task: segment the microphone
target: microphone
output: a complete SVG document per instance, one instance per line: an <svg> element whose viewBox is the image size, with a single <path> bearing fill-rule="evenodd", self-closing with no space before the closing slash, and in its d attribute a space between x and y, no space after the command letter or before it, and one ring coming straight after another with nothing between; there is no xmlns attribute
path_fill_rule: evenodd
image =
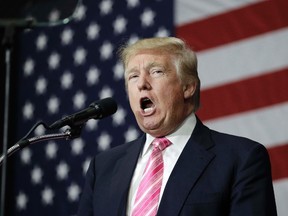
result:
<svg viewBox="0 0 288 216"><path fill-rule="evenodd" d="M107 117L113 114L117 111L117 105L115 101L110 97L108 98L102 99L93 103L89 105L89 107L83 110L71 115L65 117L55 122L48 127L51 129L58 129L62 127L67 125L71 127L76 126L82 125L83 124L90 119L103 119L101 118Z"/></svg>

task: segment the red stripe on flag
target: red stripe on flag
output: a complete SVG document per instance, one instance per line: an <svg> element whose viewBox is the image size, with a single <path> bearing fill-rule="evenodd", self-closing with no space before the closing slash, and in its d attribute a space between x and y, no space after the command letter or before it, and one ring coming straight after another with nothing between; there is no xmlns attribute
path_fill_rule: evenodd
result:
<svg viewBox="0 0 288 216"><path fill-rule="evenodd" d="M250 110L259 108L287 101L288 99L288 69L283 69L283 70L259 76L248 79L235 82L225 85L205 90L201 92L201 107L198 113L202 120L207 120L219 117Z"/></svg>
<svg viewBox="0 0 288 216"><path fill-rule="evenodd" d="M273 180L275 180L288 177L288 143L286 144L271 148L268 149L268 151L270 158L271 164L272 176Z"/></svg>
<svg viewBox="0 0 288 216"><path fill-rule="evenodd" d="M176 28L176 35L186 41L195 51L199 51L242 39L257 35L288 26L288 15L287 11L288 5L288 0L275 0L271 1L266 1L235 10L205 19L205 20L198 21L191 23L185 24Z"/></svg>

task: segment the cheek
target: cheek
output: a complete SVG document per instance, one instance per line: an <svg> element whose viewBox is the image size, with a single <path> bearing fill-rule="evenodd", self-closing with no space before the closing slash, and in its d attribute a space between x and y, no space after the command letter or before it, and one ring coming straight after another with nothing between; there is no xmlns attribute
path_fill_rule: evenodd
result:
<svg viewBox="0 0 288 216"><path fill-rule="evenodd" d="M135 90L133 92L133 86L132 88L131 84L128 84L126 87L126 89L129 99L132 98L133 98L133 97Z"/></svg>
<svg viewBox="0 0 288 216"><path fill-rule="evenodd" d="M173 90L175 91L166 91L164 96L162 97L166 99L164 100L163 101L163 107L165 110L169 110L169 112L176 112L177 109L181 107L184 100L184 98L183 91L179 90L180 91Z"/></svg>
<svg viewBox="0 0 288 216"><path fill-rule="evenodd" d="M166 85L163 89L164 91L162 93L163 96L162 97L166 99L167 103L172 103L178 100L180 100L184 97L184 93L181 87L180 89L178 86L173 88L174 87L169 87L169 85Z"/></svg>
<svg viewBox="0 0 288 216"><path fill-rule="evenodd" d="M138 104L138 98L135 92L136 91L132 91L128 89L127 92L128 90L128 97L130 104L130 108L131 106L132 110L136 108Z"/></svg>

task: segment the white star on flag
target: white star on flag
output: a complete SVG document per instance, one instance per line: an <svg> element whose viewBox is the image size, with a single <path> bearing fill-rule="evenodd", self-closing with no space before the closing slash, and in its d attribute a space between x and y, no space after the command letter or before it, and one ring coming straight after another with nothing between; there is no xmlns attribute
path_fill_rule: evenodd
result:
<svg viewBox="0 0 288 216"><path fill-rule="evenodd" d="M113 68L114 74L114 78L117 80L123 79L124 75L124 70L123 65L119 62L117 62L115 66Z"/></svg>
<svg viewBox="0 0 288 216"><path fill-rule="evenodd" d="M56 9L55 9L53 10L52 10L49 16L49 21L54 22L58 21L60 18L60 11Z"/></svg>
<svg viewBox="0 0 288 216"><path fill-rule="evenodd" d="M42 75L36 82L36 86L35 87L36 89L36 93L40 95L46 92L47 86L47 81Z"/></svg>
<svg viewBox="0 0 288 216"><path fill-rule="evenodd" d="M48 60L48 64L50 69L53 70L57 69L59 66L61 57L60 56L57 52L53 52L49 57Z"/></svg>
<svg viewBox="0 0 288 216"><path fill-rule="evenodd" d="M80 187L75 183L73 183L68 187L67 191L68 195L68 200L70 200L72 202L77 201L79 198L79 194L80 196L81 191Z"/></svg>
<svg viewBox="0 0 288 216"><path fill-rule="evenodd" d="M31 75L34 71L35 64L33 59L29 58L25 61L24 65L24 69L23 70L25 75L27 76Z"/></svg>
<svg viewBox="0 0 288 216"><path fill-rule="evenodd" d="M51 96L48 101L47 104L48 109L48 113L53 114L57 113L59 110L60 100L55 96Z"/></svg>
<svg viewBox="0 0 288 216"><path fill-rule="evenodd" d="M127 131L126 131L124 135L125 137L125 141L128 142L129 142L135 139L139 136L139 134L138 130L137 130L133 127L129 127Z"/></svg>
<svg viewBox="0 0 288 216"><path fill-rule="evenodd" d="M46 146L46 156L49 160L50 159L56 158L57 154L58 147L57 146L55 142L53 141L49 141Z"/></svg>
<svg viewBox="0 0 288 216"><path fill-rule="evenodd" d="M118 16L120 17L117 17L113 24L114 28L114 32L117 34L123 33L126 29L127 21L123 16Z"/></svg>
<svg viewBox="0 0 288 216"><path fill-rule="evenodd" d="M33 170L31 172L31 179L34 184L40 184L42 182L43 172L41 168L37 166L35 166Z"/></svg>
<svg viewBox="0 0 288 216"><path fill-rule="evenodd" d="M84 64L86 60L87 52L83 47L78 47L75 52L74 55L74 64L76 65L80 65Z"/></svg>
<svg viewBox="0 0 288 216"><path fill-rule="evenodd" d="M105 41L100 48L100 54L102 59L105 60L106 60L112 57L113 46L110 42L106 41Z"/></svg>
<svg viewBox="0 0 288 216"><path fill-rule="evenodd" d="M85 6L83 4L79 6L76 10L75 16L74 17L76 21L80 21L85 19L86 15L86 10L87 10Z"/></svg>
<svg viewBox="0 0 288 216"><path fill-rule="evenodd" d="M125 109L121 108L123 107L118 107L118 109L116 113L112 116L113 120L113 124L117 126L120 125L124 124L125 122L125 118L127 114Z"/></svg>
<svg viewBox="0 0 288 216"><path fill-rule="evenodd" d="M83 92L79 90L74 96L73 99L73 107L76 109L74 110L78 110L84 107L86 100L86 96Z"/></svg>
<svg viewBox="0 0 288 216"><path fill-rule="evenodd" d="M50 187L46 186L42 192L42 202L46 205L52 205L53 203L53 199L55 195L53 191Z"/></svg>
<svg viewBox="0 0 288 216"><path fill-rule="evenodd" d="M72 154L77 155L81 154L83 153L83 149L85 145L84 141L82 140L84 139L78 138L76 139L74 139L71 144L71 148Z"/></svg>
<svg viewBox="0 0 288 216"><path fill-rule="evenodd" d="M87 39L90 40L94 40L99 36L100 26L96 23L92 22L94 23L92 23L88 26L87 33Z"/></svg>
<svg viewBox="0 0 288 216"><path fill-rule="evenodd" d="M36 41L36 46L38 50L44 50L46 48L48 40L46 35L45 34L41 34L41 36L40 34Z"/></svg>
<svg viewBox="0 0 288 216"><path fill-rule="evenodd" d="M98 149L101 151L104 151L110 148L110 145L112 140L110 136L107 132L102 132L102 135L101 133L97 140L98 145Z"/></svg>
<svg viewBox="0 0 288 216"><path fill-rule="evenodd" d="M34 114L34 107L32 103L28 101L27 101L24 106L23 109L23 115L24 119L32 119Z"/></svg>
<svg viewBox="0 0 288 216"><path fill-rule="evenodd" d="M63 180L68 178L69 167L67 163L63 161L61 161L56 167L57 178L60 180Z"/></svg>
<svg viewBox="0 0 288 216"><path fill-rule="evenodd" d="M100 10L101 14L105 15L109 14L112 10L113 2L110 0L102 0L102 1L99 6L100 8Z"/></svg>
<svg viewBox="0 0 288 216"><path fill-rule="evenodd" d="M98 68L95 66L91 66L88 71L86 75L87 79L87 85L91 86L97 84L99 80L100 73Z"/></svg>
<svg viewBox="0 0 288 216"><path fill-rule="evenodd" d="M62 45L67 45L72 43L73 37L74 34L72 29L67 27L68 28L65 28L61 34L61 37Z"/></svg>
<svg viewBox="0 0 288 216"><path fill-rule="evenodd" d="M16 203L17 209L21 210L26 208L27 203L28 201L28 197L22 192L20 192L16 198Z"/></svg>
<svg viewBox="0 0 288 216"><path fill-rule="evenodd" d="M148 8L146 9L145 9L143 13L141 15L141 19L143 27L148 27L152 25L153 25L154 22L155 12L153 11L149 8Z"/></svg>
<svg viewBox="0 0 288 216"><path fill-rule="evenodd" d="M108 86L103 86L103 87L99 94L99 98L103 98L112 97L113 95L113 90Z"/></svg>
<svg viewBox="0 0 288 216"><path fill-rule="evenodd" d="M29 164L31 161L32 151L28 148L23 149L20 153L20 156L22 164Z"/></svg>
<svg viewBox="0 0 288 216"><path fill-rule="evenodd" d="M139 0L127 0L127 4L128 8L133 8L139 5L139 3L140 5Z"/></svg>
<svg viewBox="0 0 288 216"><path fill-rule="evenodd" d="M67 89L71 88L73 81L74 77L72 73L68 71L65 71L62 75L60 79L61 81L61 85L62 89Z"/></svg>

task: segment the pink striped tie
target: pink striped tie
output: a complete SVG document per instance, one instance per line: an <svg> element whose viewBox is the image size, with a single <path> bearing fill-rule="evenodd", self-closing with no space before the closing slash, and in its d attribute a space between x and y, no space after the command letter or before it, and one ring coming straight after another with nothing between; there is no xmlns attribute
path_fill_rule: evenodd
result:
<svg viewBox="0 0 288 216"><path fill-rule="evenodd" d="M137 192L132 212L132 216L155 216L157 213L158 205L160 194L162 182L163 174L163 162L162 151L172 143L164 137L162 138L156 138L152 143L153 149L146 166Z"/></svg>

